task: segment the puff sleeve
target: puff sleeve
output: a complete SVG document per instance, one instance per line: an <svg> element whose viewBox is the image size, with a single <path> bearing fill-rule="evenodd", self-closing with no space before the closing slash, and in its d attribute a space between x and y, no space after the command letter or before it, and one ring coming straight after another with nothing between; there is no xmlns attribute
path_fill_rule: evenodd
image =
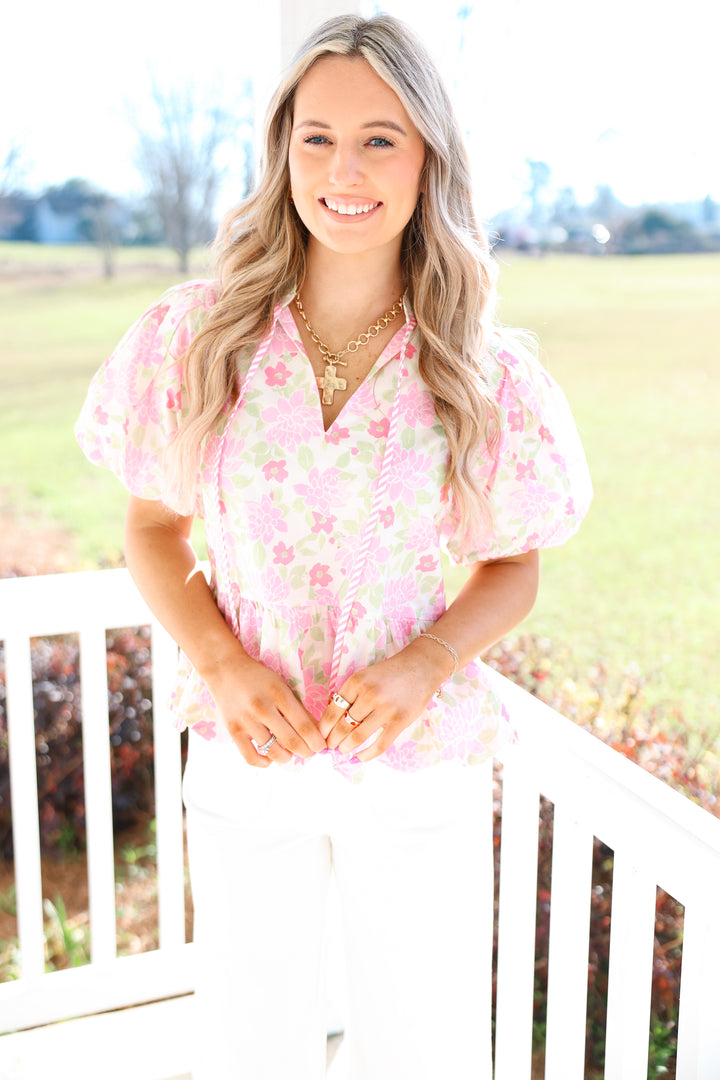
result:
<svg viewBox="0 0 720 1080"><path fill-rule="evenodd" d="M533 356L521 350L512 353L501 341L489 350L486 367L487 377L500 410L501 436L493 455L481 454L478 463L480 484L484 483L488 498L488 521L483 533L462 548L456 515L451 505L441 525L441 544L453 563L468 565L474 562L505 557L538 548L561 545L576 532L588 510L592 497L592 488L587 464L575 423L562 390Z"/></svg>
<svg viewBox="0 0 720 1080"><path fill-rule="evenodd" d="M138 319L92 379L85 402L75 426L75 435L82 450L91 462L108 468L116 474L131 494L150 500L160 500L172 509L181 512L177 498L166 481L163 463L165 450L175 435L187 409L187 401L183 383L182 357L217 296L217 283L207 281L195 281L170 289Z"/></svg>

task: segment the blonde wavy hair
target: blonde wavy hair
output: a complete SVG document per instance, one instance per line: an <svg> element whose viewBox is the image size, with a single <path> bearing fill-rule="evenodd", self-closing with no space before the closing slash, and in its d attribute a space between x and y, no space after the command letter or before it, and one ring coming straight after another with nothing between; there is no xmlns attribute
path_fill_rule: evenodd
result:
<svg viewBox="0 0 720 1080"><path fill-rule="evenodd" d="M487 337L493 328L496 272L485 233L474 214L468 158L447 92L427 51L409 28L393 17L381 15L368 19L348 15L325 21L301 48L270 104L265 135L264 163L256 190L222 220L214 247L222 294L184 356L190 410L168 453L171 477L189 507L193 501L192 484L203 442L223 420L227 404L237 393L237 377L269 328L275 305L303 283L307 232L289 198L290 184L288 162L295 90L310 66L327 54L364 59L395 92L424 140L427 155L420 184L424 194L404 232L401 261L405 285L421 332L419 367L447 436L449 456L445 490L462 536L471 536L487 517L486 498L473 476L473 459L486 444L493 448L499 435L498 411L483 374L483 355Z"/></svg>

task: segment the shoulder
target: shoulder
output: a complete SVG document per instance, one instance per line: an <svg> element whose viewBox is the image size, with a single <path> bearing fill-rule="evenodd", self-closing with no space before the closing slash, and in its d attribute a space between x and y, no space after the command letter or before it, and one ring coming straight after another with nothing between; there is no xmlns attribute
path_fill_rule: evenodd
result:
<svg viewBox="0 0 720 1080"><path fill-rule="evenodd" d="M485 346L482 359L483 370L488 380L497 384L506 376L515 379L548 377L537 355L537 345L532 335L521 331L511 331L501 328L493 330Z"/></svg>
<svg viewBox="0 0 720 1080"><path fill-rule="evenodd" d="M538 358L536 342L531 334L500 329L493 332L483 355L482 366L485 379L499 406L506 410L522 407L537 416L542 416L545 410L553 408L558 398L563 399L562 391Z"/></svg>
<svg viewBox="0 0 720 1080"><path fill-rule="evenodd" d="M219 299L221 291L220 282L215 279L196 279L173 286L167 290L149 310L158 313L171 324L176 325L189 315L193 313L205 313L213 308Z"/></svg>
<svg viewBox="0 0 720 1080"><path fill-rule="evenodd" d="M217 302L220 295L220 283L214 280L203 279L185 282L171 287L149 306L126 334L115 353L130 354L135 358L135 362L142 361L141 366L156 367L162 358L179 358L187 349L193 338L199 331L208 313Z"/></svg>

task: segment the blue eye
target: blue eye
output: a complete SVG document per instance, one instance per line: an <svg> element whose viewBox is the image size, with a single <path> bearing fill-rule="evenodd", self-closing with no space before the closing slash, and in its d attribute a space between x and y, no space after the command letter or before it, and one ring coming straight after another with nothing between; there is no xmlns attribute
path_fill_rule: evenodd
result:
<svg viewBox="0 0 720 1080"><path fill-rule="evenodd" d="M329 141L323 136L321 135L307 136L303 141L307 144L316 145L320 145Z"/></svg>
<svg viewBox="0 0 720 1080"><path fill-rule="evenodd" d="M383 137L373 137L369 142L372 146L387 147L391 147L394 145L390 140Z"/></svg>

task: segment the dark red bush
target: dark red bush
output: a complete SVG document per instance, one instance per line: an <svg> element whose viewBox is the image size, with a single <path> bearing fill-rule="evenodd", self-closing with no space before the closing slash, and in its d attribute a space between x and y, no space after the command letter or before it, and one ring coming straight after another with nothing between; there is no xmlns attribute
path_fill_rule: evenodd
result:
<svg viewBox="0 0 720 1080"><path fill-rule="evenodd" d="M85 837L82 742L82 701L77 640L76 636L33 640L31 648L38 772L38 790L42 854L84 849ZM149 627L111 631L107 633L109 727L108 732L114 821L117 829L128 828L154 809L153 784L152 695ZM0 850L6 859L12 858L12 842L6 712L4 666L0 676Z"/></svg>

